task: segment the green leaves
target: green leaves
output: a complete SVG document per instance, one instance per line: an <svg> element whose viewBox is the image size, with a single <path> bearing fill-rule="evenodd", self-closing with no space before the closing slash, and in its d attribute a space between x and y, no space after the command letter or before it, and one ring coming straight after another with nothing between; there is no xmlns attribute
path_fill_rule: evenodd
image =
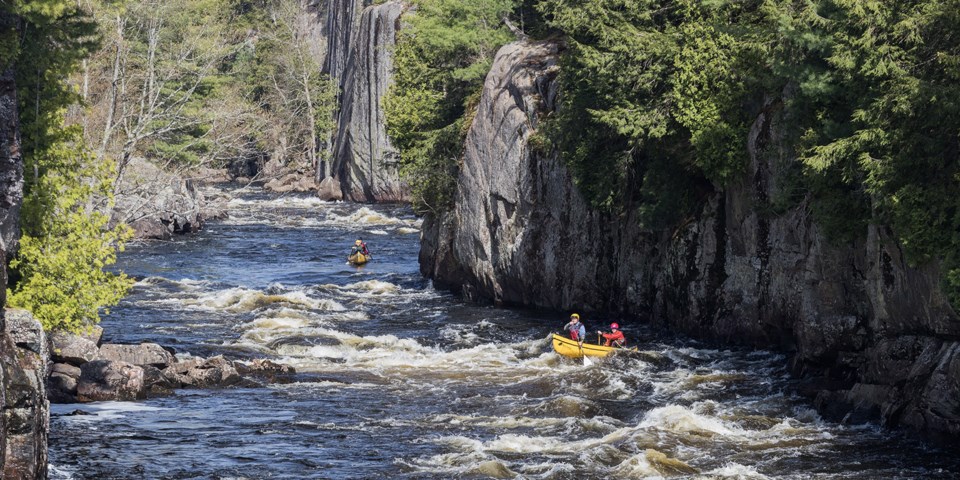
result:
<svg viewBox="0 0 960 480"><path fill-rule="evenodd" d="M455 179L468 117L496 51L513 38L503 21L518 5L519 0L484 0L465 2L458 0L416 0L416 8L404 16L405 25L400 31L394 53L395 78L384 102L388 130L394 145L401 151L402 171L412 189L414 206L420 212L441 212L449 207L454 193Z"/></svg>
<svg viewBox="0 0 960 480"><path fill-rule="evenodd" d="M108 216L94 209L93 200L99 198L108 202L107 211L111 205L113 170L111 162L96 161L82 144L82 138L77 128L67 129L63 139L35 153L28 161L45 173L32 186L22 208L23 231L17 256L9 266L20 279L8 294L9 305L30 310L46 329L77 331L99 321L100 308L116 305L134 283L125 275L112 273L104 269L115 262L117 252L133 234L126 225L110 226Z"/></svg>

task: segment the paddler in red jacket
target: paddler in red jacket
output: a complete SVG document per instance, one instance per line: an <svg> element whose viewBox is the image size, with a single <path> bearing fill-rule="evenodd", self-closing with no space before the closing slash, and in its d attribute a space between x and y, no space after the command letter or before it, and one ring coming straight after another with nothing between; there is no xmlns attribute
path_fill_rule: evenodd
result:
<svg viewBox="0 0 960 480"><path fill-rule="evenodd" d="M611 323L610 327L612 332L606 333L600 332L602 336L606 339L605 346L613 346L621 348L625 347L626 343L624 335L620 329L619 325L616 323Z"/></svg>

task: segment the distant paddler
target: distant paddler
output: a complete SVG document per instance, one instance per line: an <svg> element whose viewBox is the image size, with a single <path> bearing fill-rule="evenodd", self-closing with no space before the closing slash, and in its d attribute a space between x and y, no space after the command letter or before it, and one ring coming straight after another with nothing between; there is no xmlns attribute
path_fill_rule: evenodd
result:
<svg viewBox="0 0 960 480"><path fill-rule="evenodd" d="M352 264L357 265L362 265L366 263L370 260L371 256L366 244L361 239L357 239L347 260Z"/></svg>

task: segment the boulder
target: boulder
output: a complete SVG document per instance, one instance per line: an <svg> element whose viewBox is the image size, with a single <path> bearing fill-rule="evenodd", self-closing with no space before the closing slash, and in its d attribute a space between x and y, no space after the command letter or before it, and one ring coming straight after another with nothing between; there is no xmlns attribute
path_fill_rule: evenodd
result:
<svg viewBox="0 0 960 480"><path fill-rule="evenodd" d="M171 370L168 375L172 374L172 378L185 386L189 386L201 388L230 386L239 383L242 378L233 365L222 356L217 356L206 360L200 359L190 359L173 365L166 370Z"/></svg>
<svg viewBox="0 0 960 480"><path fill-rule="evenodd" d="M206 184L217 183L226 183L230 181L232 177L226 168L214 169L215 168L200 167L192 173L192 179Z"/></svg>
<svg viewBox="0 0 960 480"><path fill-rule="evenodd" d="M281 177L271 180L264 185L264 189L278 193L299 192L306 192L316 190L317 186L313 177L298 173L290 173Z"/></svg>
<svg viewBox="0 0 960 480"><path fill-rule="evenodd" d="M50 374L47 380L47 394L48 400L52 403L62 404L67 403L74 403L78 401L77 396L77 389L79 382L78 377L74 377L57 372Z"/></svg>
<svg viewBox="0 0 960 480"><path fill-rule="evenodd" d="M147 394L151 396L165 395L171 393L173 389L182 387L181 383L164 374L162 370L150 365L141 366L144 372L144 381L146 388Z"/></svg>
<svg viewBox="0 0 960 480"><path fill-rule="evenodd" d="M103 344L100 348L101 358L106 360L126 362L135 365L150 365L161 369L176 362L175 357L168 351L159 345L152 343L142 343L138 345L128 344Z"/></svg>
<svg viewBox="0 0 960 480"><path fill-rule="evenodd" d="M50 373L52 374L56 373L74 378L78 380L82 372L80 368L69 364L63 363L55 363L51 365Z"/></svg>
<svg viewBox="0 0 960 480"><path fill-rule="evenodd" d="M235 362L234 365L239 374L246 378L252 376L271 383L283 383L292 381L293 377L296 372L294 368L288 365L278 363L265 359L255 359L247 363L239 362Z"/></svg>
<svg viewBox="0 0 960 480"><path fill-rule="evenodd" d="M198 183L176 172L166 171L142 158L132 158L125 168L118 185L111 220L116 223L127 223L133 228L136 238L169 239L176 234L192 233L200 230L206 220L202 213L206 202L203 192L197 187Z"/></svg>
<svg viewBox="0 0 960 480"><path fill-rule="evenodd" d="M339 181L332 177L325 177L320 183L317 193L318 197L322 200L329 201L339 201L343 200L343 194L340 187Z"/></svg>
<svg viewBox="0 0 960 480"><path fill-rule="evenodd" d="M99 401L116 400L125 401L146 398L146 386L144 368L126 362L105 360L95 360L82 364L81 369L81 374L77 388L77 398L81 401Z"/></svg>
<svg viewBox="0 0 960 480"><path fill-rule="evenodd" d="M94 339L99 339L99 335L92 333L75 334L64 332L54 332L50 337L50 354L52 361L59 363L66 363L78 366L82 365L87 362L100 359L100 351Z"/></svg>

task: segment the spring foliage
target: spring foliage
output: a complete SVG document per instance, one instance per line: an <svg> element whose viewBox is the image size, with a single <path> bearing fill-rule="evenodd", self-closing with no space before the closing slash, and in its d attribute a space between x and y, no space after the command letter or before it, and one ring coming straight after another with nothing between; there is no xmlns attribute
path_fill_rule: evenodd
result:
<svg viewBox="0 0 960 480"><path fill-rule="evenodd" d="M22 215L24 230L17 257L9 264L20 280L8 295L9 305L29 309L46 329L58 329L74 331L98 322L101 307L116 305L134 283L125 275L110 272L104 269L115 262L117 250L121 250L133 232L125 225L109 226L109 217L92 208L91 200L95 198L110 200L114 171L110 162L95 161L83 145L78 128L70 128L64 131L63 139L32 155L28 165L44 172L32 184L23 206Z"/></svg>

